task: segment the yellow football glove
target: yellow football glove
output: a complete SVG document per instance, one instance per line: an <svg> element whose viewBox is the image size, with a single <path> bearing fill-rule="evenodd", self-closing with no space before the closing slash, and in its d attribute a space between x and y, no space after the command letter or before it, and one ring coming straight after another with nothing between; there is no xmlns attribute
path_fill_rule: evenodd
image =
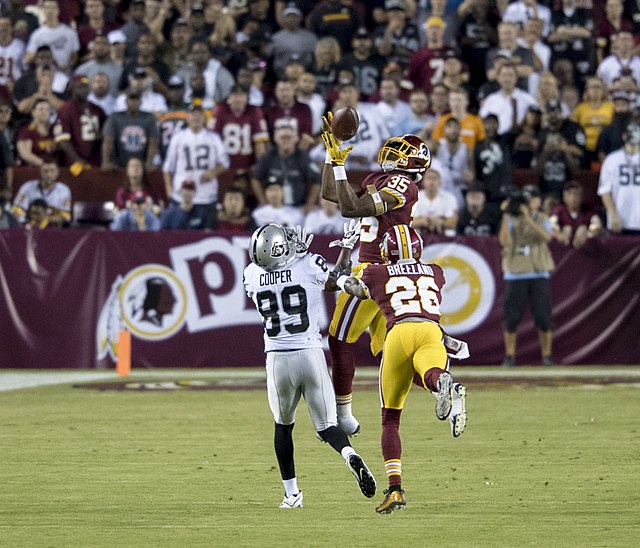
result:
<svg viewBox="0 0 640 548"><path fill-rule="evenodd" d="M83 170L88 169L89 169L91 165L78 161L72 164L69 169L70 173L75 177L77 177Z"/></svg>
<svg viewBox="0 0 640 548"><path fill-rule="evenodd" d="M332 112L328 112L328 118L323 116L323 130L321 136L327 150L333 166L344 166L346 158L353 148L353 146L350 146L345 149L340 149L339 147L341 143L332 133L331 128Z"/></svg>

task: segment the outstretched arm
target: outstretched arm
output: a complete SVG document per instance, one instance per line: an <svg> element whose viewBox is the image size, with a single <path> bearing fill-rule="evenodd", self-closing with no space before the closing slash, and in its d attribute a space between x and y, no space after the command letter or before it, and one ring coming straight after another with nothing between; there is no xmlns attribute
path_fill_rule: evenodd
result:
<svg viewBox="0 0 640 548"><path fill-rule="evenodd" d="M335 240L330 243L329 247L339 246L341 250L337 260L336 266L330 275L325 285L325 291L335 291L339 289L337 281L341 276L351 276L351 263L350 259L353 248L359 238L360 230L360 223L353 219L348 223L344 223L344 237L340 240Z"/></svg>

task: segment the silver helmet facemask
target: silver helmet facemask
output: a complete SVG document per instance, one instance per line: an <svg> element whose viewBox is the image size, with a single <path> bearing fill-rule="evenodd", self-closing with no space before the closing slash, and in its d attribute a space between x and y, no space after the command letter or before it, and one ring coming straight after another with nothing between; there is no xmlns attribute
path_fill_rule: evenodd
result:
<svg viewBox="0 0 640 548"><path fill-rule="evenodd" d="M257 229L252 235L249 246L249 256L252 262L268 271L276 270L285 266L295 258L296 254L296 248L295 243L290 237L285 227L275 223L271 223Z"/></svg>

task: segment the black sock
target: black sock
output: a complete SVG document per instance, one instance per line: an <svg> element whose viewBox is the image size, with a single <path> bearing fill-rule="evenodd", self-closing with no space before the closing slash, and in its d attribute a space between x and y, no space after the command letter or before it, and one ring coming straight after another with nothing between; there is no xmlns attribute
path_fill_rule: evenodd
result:
<svg viewBox="0 0 640 548"><path fill-rule="evenodd" d="M332 426L322 431L319 431L318 434L323 440L331 445L337 452L341 453L343 448L350 445L347 434L343 430L336 426Z"/></svg>
<svg viewBox="0 0 640 548"><path fill-rule="evenodd" d="M294 452L294 447L292 433L294 424L288 425L284 425L275 423L274 443L275 451L279 465L282 479L287 480L295 477Z"/></svg>

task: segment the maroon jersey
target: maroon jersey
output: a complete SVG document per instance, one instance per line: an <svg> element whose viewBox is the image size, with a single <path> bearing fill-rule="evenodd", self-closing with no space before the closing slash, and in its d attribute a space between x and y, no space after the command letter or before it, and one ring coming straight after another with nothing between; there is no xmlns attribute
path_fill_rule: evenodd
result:
<svg viewBox="0 0 640 548"><path fill-rule="evenodd" d="M33 122L22 127L18 132L17 141L26 141L28 140L32 142L32 153L42 159L52 155L56 147L56 143L52 128L49 128L47 135L42 135L37 129Z"/></svg>
<svg viewBox="0 0 640 548"><path fill-rule="evenodd" d="M254 143L270 141L261 107L247 105L244 111L238 115L234 113L226 103L221 103L215 109L213 131L217 132L221 137L230 160L230 168L250 170L256 162Z"/></svg>
<svg viewBox="0 0 640 548"><path fill-rule="evenodd" d="M450 51L455 53L455 50L447 46L437 49L430 49L425 46L414 53L410 61L408 69L408 76L415 87L424 89L426 93L431 93L433 86L437 83L441 82L444 74L444 65L446 54Z"/></svg>
<svg viewBox="0 0 640 548"><path fill-rule="evenodd" d="M365 293L378 304L386 320L388 330L399 321L411 318L419 318L439 322L441 315L440 307L442 299L441 291L445 283L444 271L438 264L428 264L418 261L412 260L404 262L368 265L363 271L360 280L364 285Z"/></svg>
<svg viewBox="0 0 640 548"><path fill-rule="evenodd" d="M267 108L265 114L270 135L273 138L275 128L284 125L296 129L299 135L306 134L313 135L312 124L312 114L309 106L300 102L296 101L294 105L289 109L285 109L278 105L277 103Z"/></svg>
<svg viewBox="0 0 640 548"><path fill-rule="evenodd" d="M580 211L574 218L571 214L565 204L562 204L553 209L552 215L556 216L558 225L561 229L565 226L571 226L572 234L572 238L579 226L584 225L588 227L595 212L587 211Z"/></svg>
<svg viewBox="0 0 640 548"><path fill-rule="evenodd" d="M90 102L81 103L73 99L65 102L58 112L58 118L54 126L54 133L57 142L66 140L70 141L77 154L86 162L93 166L101 166L101 141L102 127L106 117L102 108ZM72 163L68 158L67 160L68 165Z"/></svg>
<svg viewBox="0 0 640 548"><path fill-rule="evenodd" d="M399 201L394 209L375 217L365 217L361 219L359 262L381 263L382 259L380 253L380 244L384 233L393 226L401 224L410 225L412 220L412 212L418 198L418 186L405 175L401 174L371 173L362 181L360 195L367 193L367 185L374 185L381 193L385 192L395 197Z"/></svg>

